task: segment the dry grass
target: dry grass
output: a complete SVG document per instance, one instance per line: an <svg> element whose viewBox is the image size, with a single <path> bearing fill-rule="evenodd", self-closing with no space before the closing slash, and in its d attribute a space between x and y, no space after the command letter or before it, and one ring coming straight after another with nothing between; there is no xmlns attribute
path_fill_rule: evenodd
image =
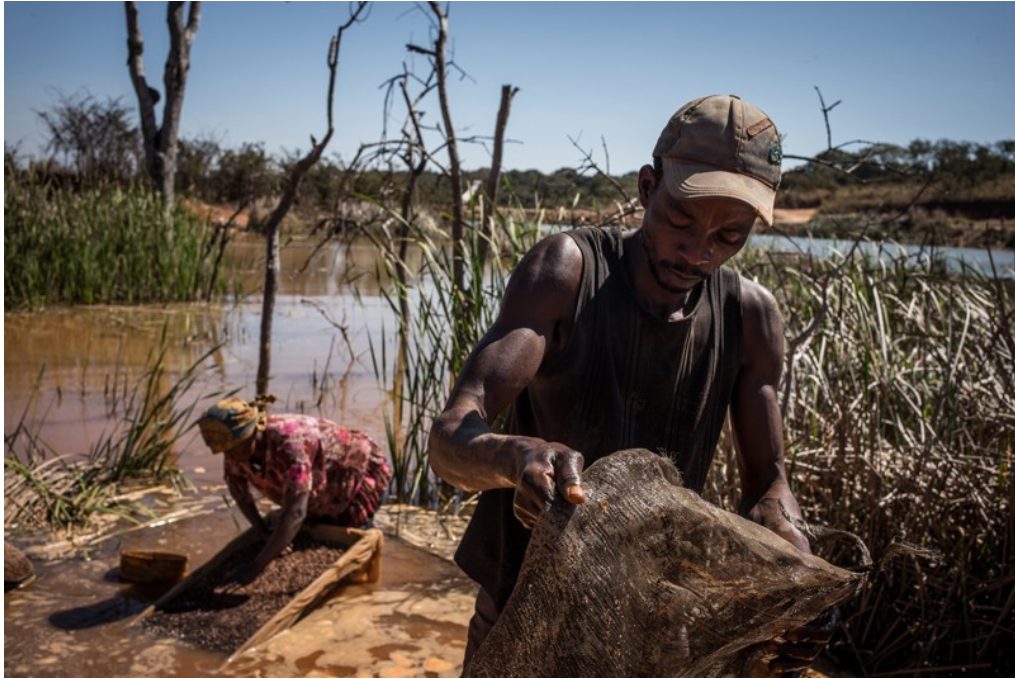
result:
<svg viewBox="0 0 1015 679"><path fill-rule="evenodd" d="M1015 530L1011 471L1015 425L1015 336L1012 329L1012 284L973 275L944 277L932 268L916 270L896 264L875 265L854 258L839 264L810 260L789 261L754 255L739 262L742 271L773 290L786 314L791 349L782 391L789 474L808 520L860 535L876 557L888 553L892 544L901 540L939 555L936 559L909 555L885 562L861 597L849 604L840 649L860 674L895 672L945 673L962 668L1009 674L1014 668L1011 650L1015 637L1012 608L1015 598ZM728 444L721 451L711 479L711 496L728 507L736 507L736 470ZM811 335L804 332L818 318Z"/></svg>

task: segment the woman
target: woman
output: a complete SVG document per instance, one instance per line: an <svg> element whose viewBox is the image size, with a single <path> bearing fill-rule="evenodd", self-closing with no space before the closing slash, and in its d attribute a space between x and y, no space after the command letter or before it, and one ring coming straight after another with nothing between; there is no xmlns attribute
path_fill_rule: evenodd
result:
<svg viewBox="0 0 1015 679"><path fill-rule="evenodd" d="M306 518L349 527L361 527L367 524L379 505L391 477L391 468L376 444L363 433L348 429L326 419L294 414L267 415L263 401L250 403L238 398L228 398L211 407L198 422L202 437L213 453L224 452L224 476L231 495L252 526L268 540L254 562L241 570L235 578L244 583L252 581L293 539ZM251 486L282 507L276 529L270 532L251 495Z"/></svg>

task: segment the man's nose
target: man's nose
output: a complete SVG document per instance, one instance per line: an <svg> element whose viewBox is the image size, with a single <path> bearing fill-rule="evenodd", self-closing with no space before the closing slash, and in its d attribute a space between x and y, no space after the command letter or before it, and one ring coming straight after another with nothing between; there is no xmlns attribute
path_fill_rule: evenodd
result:
<svg viewBox="0 0 1015 679"><path fill-rule="evenodd" d="M712 261L712 249L709 243L696 239L694 240L688 240L681 244L680 251L689 266L699 267L707 265Z"/></svg>

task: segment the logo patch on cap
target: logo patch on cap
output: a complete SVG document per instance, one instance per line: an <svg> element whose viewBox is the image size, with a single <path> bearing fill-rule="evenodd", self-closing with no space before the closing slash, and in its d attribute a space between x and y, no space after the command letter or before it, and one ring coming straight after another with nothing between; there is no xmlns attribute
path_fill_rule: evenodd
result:
<svg viewBox="0 0 1015 679"><path fill-rule="evenodd" d="M777 141L771 146L768 156L769 163L775 165L779 165L782 159L781 142Z"/></svg>

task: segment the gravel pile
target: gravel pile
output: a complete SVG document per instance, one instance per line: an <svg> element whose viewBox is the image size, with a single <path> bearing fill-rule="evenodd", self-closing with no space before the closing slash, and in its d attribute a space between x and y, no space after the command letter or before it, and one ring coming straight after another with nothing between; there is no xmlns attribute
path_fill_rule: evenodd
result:
<svg viewBox="0 0 1015 679"><path fill-rule="evenodd" d="M253 561L262 547L262 543L256 543L232 555L220 569L142 621L145 628L209 649L230 653L236 650L276 613L342 555L344 550L299 536L288 551L271 562L253 582L242 586L230 581L228 576L236 569Z"/></svg>

